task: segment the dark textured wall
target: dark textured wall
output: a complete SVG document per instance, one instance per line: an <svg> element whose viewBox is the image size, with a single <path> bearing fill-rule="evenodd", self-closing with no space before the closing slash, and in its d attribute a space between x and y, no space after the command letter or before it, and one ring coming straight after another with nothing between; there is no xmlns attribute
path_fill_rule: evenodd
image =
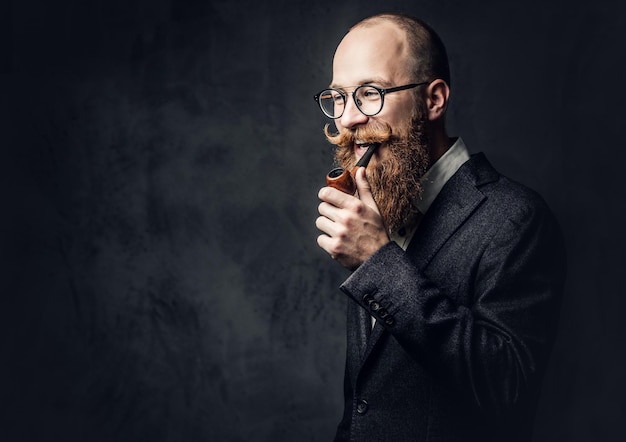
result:
<svg viewBox="0 0 626 442"><path fill-rule="evenodd" d="M352 2L115 0L29 1L5 3L0 10L2 33L2 219L3 291L1 301L0 440L14 441L329 441L340 414L344 353L344 297L336 288L347 275L316 246L317 191L331 164L331 150L320 132L324 121L311 96L330 81L332 51L349 25L380 10L406 11L430 21L448 45L453 72L453 97L448 119L451 133L462 135L472 152L484 151L501 171L541 192L559 217L568 243L570 271L560 329L537 420L536 441L622 441L626 411L623 266L626 256L622 133L626 42L623 37L623 8L607 0L591 2L412 1Z"/></svg>

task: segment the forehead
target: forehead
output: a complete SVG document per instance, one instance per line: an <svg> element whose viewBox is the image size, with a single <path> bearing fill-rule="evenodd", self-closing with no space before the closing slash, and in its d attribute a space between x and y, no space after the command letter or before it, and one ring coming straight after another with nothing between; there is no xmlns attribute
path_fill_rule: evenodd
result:
<svg viewBox="0 0 626 442"><path fill-rule="evenodd" d="M387 83L391 85L410 80L408 65L408 48L405 35L398 27L387 21L366 26L360 26L352 30L346 35L337 48L333 62L333 86L353 86L368 82Z"/></svg>

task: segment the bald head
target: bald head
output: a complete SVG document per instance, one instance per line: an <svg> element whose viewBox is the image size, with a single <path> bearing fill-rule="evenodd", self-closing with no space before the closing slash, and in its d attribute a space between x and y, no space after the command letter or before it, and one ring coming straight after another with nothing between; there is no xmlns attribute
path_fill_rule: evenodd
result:
<svg viewBox="0 0 626 442"><path fill-rule="evenodd" d="M450 85L450 73L447 53L442 41L433 29L424 22L416 18L401 14L386 13L373 16L365 19L353 26L348 34L358 30L363 32L374 33L381 29L393 28L402 39L402 61L413 77L413 81L430 81L440 78Z"/></svg>
<svg viewBox="0 0 626 442"><path fill-rule="evenodd" d="M385 87L409 83L413 73L408 67L410 63L410 55L405 33L395 25L387 21L382 21L365 26L359 26L351 29L337 47L333 63L333 84L344 86L354 86L369 83L377 83Z"/></svg>

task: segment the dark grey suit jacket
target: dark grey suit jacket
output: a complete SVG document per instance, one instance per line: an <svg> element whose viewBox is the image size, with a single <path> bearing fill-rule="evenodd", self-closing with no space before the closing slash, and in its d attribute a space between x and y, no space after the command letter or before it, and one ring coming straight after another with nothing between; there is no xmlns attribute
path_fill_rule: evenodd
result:
<svg viewBox="0 0 626 442"><path fill-rule="evenodd" d="M534 414L541 381L554 338L565 273L565 254L560 229L544 201L534 192L500 175L481 153L470 158L446 184L425 215L406 252L391 241L351 274L340 289L352 299L348 303L348 346L345 379L345 410L336 437L336 441L496 441L530 441ZM370 314L378 320L371 330Z"/></svg>

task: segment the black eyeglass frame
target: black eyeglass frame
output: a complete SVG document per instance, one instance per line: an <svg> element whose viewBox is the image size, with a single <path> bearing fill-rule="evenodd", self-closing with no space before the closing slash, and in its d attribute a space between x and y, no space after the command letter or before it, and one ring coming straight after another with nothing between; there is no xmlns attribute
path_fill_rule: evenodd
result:
<svg viewBox="0 0 626 442"><path fill-rule="evenodd" d="M363 114L369 117L374 116L381 112L384 106L384 98L386 94L399 91L410 89L430 83L429 81L426 82L412 83L405 85L388 88L380 88L376 86L365 84L358 86L351 94L353 100L358 110ZM347 93L338 89L332 88L327 88L314 95L314 99L318 104L322 112L328 117L332 119L337 119L341 117L345 111L347 98ZM359 104L359 100L357 100L356 95L357 91L365 87L373 88L378 91L381 97L381 103L380 108L377 112L369 114L364 112ZM331 116L325 111L320 100L320 96L327 91L334 91L338 93L343 97L344 105L341 113L337 116Z"/></svg>

